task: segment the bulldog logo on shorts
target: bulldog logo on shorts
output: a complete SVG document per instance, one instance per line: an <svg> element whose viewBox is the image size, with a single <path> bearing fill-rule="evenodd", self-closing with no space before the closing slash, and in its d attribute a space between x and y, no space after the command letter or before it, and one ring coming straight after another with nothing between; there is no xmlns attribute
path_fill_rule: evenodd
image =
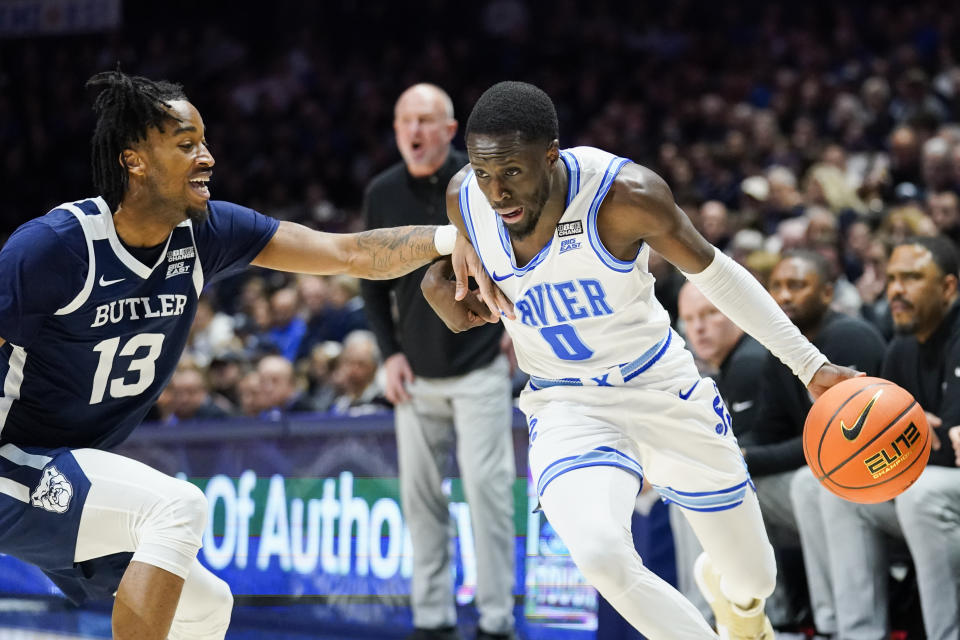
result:
<svg viewBox="0 0 960 640"><path fill-rule="evenodd" d="M73 495L73 488L69 480L53 465L44 468L40 482L31 497L31 505L59 514L65 513L68 509Z"/></svg>

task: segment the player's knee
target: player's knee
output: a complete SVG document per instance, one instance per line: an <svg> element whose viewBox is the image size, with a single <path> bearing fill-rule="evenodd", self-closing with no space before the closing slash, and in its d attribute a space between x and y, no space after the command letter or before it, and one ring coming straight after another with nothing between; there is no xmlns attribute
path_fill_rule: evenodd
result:
<svg viewBox="0 0 960 640"><path fill-rule="evenodd" d="M948 516L951 512L949 501L939 486L922 482L917 482L906 491L897 497L894 502L896 513L902 526L908 526L913 523L922 522L927 523L945 520L953 520Z"/></svg>
<svg viewBox="0 0 960 640"><path fill-rule="evenodd" d="M207 523L208 515L208 503L204 492L192 483L182 482L181 491L175 502L175 508L181 520L183 529L199 539L202 535Z"/></svg>
<svg viewBox="0 0 960 640"><path fill-rule="evenodd" d="M230 623L234 601L228 584L221 579L206 572L202 577L191 574L184 588L184 598L189 598L188 602L182 598L169 633L169 640L223 640Z"/></svg>
<svg viewBox="0 0 960 640"><path fill-rule="evenodd" d="M740 577L742 588L757 598L767 598L772 594L776 586L777 572L775 553L772 545L766 544L755 553L756 563L752 569Z"/></svg>
<svg viewBox="0 0 960 640"><path fill-rule="evenodd" d="M571 556L580 570L589 581L596 586L598 582L619 574L619 570L629 563L629 559L636 553L631 543L609 531L601 532L596 530L588 533L595 534L582 536L576 541L568 545Z"/></svg>
<svg viewBox="0 0 960 640"><path fill-rule="evenodd" d="M221 579L214 576L211 582L211 587L209 595L210 615L210 619L220 625L225 629L228 626L234 604L234 599L229 586L226 582Z"/></svg>
<svg viewBox="0 0 960 640"><path fill-rule="evenodd" d="M805 469L800 469L791 479L789 491L791 502L796 512L806 512L815 508L818 501L819 489L820 491L819 483L811 473Z"/></svg>
<svg viewBox="0 0 960 640"><path fill-rule="evenodd" d="M197 486L185 481L177 481L168 486L169 493L165 496L165 500L152 519L151 528L159 537L193 545L200 549L203 532L206 526L208 515L208 506L205 494Z"/></svg>

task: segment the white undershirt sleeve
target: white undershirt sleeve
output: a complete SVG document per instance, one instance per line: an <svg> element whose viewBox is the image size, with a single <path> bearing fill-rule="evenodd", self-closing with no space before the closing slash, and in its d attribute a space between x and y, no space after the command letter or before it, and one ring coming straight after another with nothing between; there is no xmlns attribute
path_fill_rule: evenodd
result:
<svg viewBox="0 0 960 640"><path fill-rule="evenodd" d="M806 386L816 372L828 359L804 337L760 284L746 269L715 248L715 256L709 266L700 273L684 273L687 279L691 282L723 313L746 332L755 338L794 372Z"/></svg>

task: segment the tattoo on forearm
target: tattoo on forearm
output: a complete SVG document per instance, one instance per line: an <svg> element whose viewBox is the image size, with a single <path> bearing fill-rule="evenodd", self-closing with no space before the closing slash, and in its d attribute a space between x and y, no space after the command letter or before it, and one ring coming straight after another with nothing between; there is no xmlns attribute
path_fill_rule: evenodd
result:
<svg viewBox="0 0 960 640"><path fill-rule="evenodd" d="M373 279L391 279L405 274L429 262L437 256L434 240L436 226L403 226L400 227L370 230L356 234L357 251L353 261L356 276Z"/></svg>

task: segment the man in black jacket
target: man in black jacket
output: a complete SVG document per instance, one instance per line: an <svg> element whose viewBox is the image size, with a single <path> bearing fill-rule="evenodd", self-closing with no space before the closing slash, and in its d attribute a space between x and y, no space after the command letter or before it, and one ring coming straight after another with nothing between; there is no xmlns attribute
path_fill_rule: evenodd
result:
<svg viewBox="0 0 960 640"><path fill-rule="evenodd" d="M361 283L368 323L376 336L384 359L385 395L395 406L402 505L413 543L412 607L415 630L410 640L452 640L458 638L450 561L448 503L441 484L451 471L446 468L456 435L457 459L471 513L477 565L476 603L480 614L477 640L511 637L513 628L514 536L512 489L516 474L511 433L512 409L508 364L500 352L502 324L487 324L469 332L452 334L427 304L419 288L424 269L394 280ZM374 178L366 192L365 213L368 229L446 220L445 191L449 179L468 162L466 155L450 147L457 128L450 97L435 85L417 84L404 91L396 104L394 127L402 161Z"/></svg>
<svg viewBox="0 0 960 640"><path fill-rule="evenodd" d="M873 639L890 636L887 600L888 571L886 534L905 540L915 564L926 636L931 640L960 638L960 471L957 467L958 455L947 438L957 439L956 425L960 425L960 304L957 300L958 256L950 240L941 237L909 239L894 248L887 266L887 294L898 335L886 350L881 376L908 390L927 413L933 448L928 466L909 489L893 500L878 504L854 504L821 490L816 491L825 524L822 542L829 541L831 573L837 597L837 637L841 640Z"/></svg>
<svg viewBox="0 0 960 640"><path fill-rule="evenodd" d="M803 557L811 599L811 606L815 622L820 631L829 632L836 627L826 548L806 547L805 530L821 528L821 515L814 509L807 507L801 515L791 500L792 487L808 476L802 449L802 433L806 416L812 404L808 392L776 358L769 357L760 373L760 409L756 421L756 429L739 437L746 463L757 488L766 523L778 535L777 546L794 546L803 542ZM770 293L799 330L832 361L875 375L879 372L885 346L882 336L867 322L831 310L834 276L830 263L820 254L809 251L794 251L786 254L772 270L768 286Z"/></svg>

